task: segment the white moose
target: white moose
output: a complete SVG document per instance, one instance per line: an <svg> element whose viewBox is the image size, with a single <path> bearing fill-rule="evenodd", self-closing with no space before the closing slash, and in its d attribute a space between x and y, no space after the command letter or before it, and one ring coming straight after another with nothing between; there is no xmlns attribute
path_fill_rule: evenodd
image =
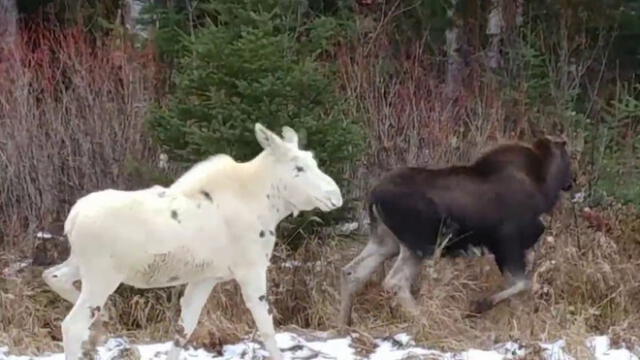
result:
<svg viewBox="0 0 640 360"><path fill-rule="evenodd" d="M341 207L343 200L340 190L335 181L320 170L311 152L299 149L296 131L286 126L282 128L283 139L258 123L254 125L256 138L264 150L251 161L240 163L223 154L213 156L195 165L167 189L159 186L136 191L122 191L110 189L89 194L78 200L71 209L65 223L65 231L71 246L71 254L66 261L45 271L43 277L47 284L62 297L75 304L62 323L63 344L66 360L77 360L87 351L91 325L100 314L109 295L122 283L141 288L153 288L188 284L180 301L181 315L174 345L168 355L168 360L177 360L183 347L195 328L203 306L216 283L232 279L239 283L244 300L263 338L266 349L274 360L283 359L276 342L274 327L268 306L266 275L275 241L275 229L279 222L289 215L319 207L324 212ZM77 291L73 284L77 279L82 281L81 291Z"/></svg>

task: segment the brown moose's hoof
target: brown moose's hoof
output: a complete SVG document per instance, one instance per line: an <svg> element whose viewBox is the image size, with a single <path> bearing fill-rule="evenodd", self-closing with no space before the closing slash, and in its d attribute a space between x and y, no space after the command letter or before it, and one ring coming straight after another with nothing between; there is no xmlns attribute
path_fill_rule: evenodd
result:
<svg viewBox="0 0 640 360"><path fill-rule="evenodd" d="M483 298L472 303L470 311L473 314L479 315L493 308L493 304L491 300L487 298Z"/></svg>

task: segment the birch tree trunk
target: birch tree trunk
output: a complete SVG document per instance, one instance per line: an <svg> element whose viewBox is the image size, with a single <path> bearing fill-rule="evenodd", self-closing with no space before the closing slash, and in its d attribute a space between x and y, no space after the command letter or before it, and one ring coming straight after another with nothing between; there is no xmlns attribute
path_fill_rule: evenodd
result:
<svg viewBox="0 0 640 360"><path fill-rule="evenodd" d="M502 58L500 52L503 34L505 26L503 10L503 0L491 0L491 8L488 14L488 18L486 34L489 36L489 43L487 51L487 64L490 69L498 69L502 64Z"/></svg>
<svg viewBox="0 0 640 360"><path fill-rule="evenodd" d="M461 30L462 22L460 17L455 11L458 0L451 0L451 7L447 12L447 14L451 20L451 26L447 29L445 33L447 59L446 92L449 97L454 97L459 94L462 87L462 79L464 67L464 63L460 52L462 37Z"/></svg>
<svg viewBox="0 0 640 360"><path fill-rule="evenodd" d="M133 32L134 30L135 23L133 11L134 11L133 4L134 0L124 0L122 7L122 21L124 25L128 32Z"/></svg>
<svg viewBox="0 0 640 360"><path fill-rule="evenodd" d="M145 38L148 37L148 33L149 29L145 26L138 24L142 7L149 3L149 0L124 0L123 10L123 22L129 33L133 33L141 36Z"/></svg>
<svg viewBox="0 0 640 360"><path fill-rule="evenodd" d="M525 0L515 0L515 9L516 7L515 21L516 27L519 28L523 23Z"/></svg>

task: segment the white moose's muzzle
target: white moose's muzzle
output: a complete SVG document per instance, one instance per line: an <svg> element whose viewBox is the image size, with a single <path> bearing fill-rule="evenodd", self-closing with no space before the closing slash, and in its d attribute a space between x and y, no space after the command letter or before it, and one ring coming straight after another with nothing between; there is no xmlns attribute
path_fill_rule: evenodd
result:
<svg viewBox="0 0 640 360"><path fill-rule="evenodd" d="M343 204L343 199L340 190L335 190L330 192L328 196L329 200L329 205L332 207L328 210L333 210L338 208L342 206Z"/></svg>
<svg viewBox="0 0 640 360"><path fill-rule="evenodd" d="M337 209L343 205L343 199L340 190L331 190L326 192L322 198L316 198L319 204L320 209L324 211L329 211Z"/></svg>
<svg viewBox="0 0 640 360"><path fill-rule="evenodd" d="M340 189L336 183L330 176L324 175L323 183L324 183L321 187L321 193L322 195L314 197L318 207L325 212L337 209L343 205L343 198Z"/></svg>

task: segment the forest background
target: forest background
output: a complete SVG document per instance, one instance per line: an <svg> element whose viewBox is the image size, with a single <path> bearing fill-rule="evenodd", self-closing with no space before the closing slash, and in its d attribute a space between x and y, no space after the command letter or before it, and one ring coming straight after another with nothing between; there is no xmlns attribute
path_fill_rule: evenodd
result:
<svg viewBox="0 0 640 360"><path fill-rule="evenodd" d="M29 264L21 278L3 278L0 329L8 344L31 351L52 348L51 340L59 339L58 323L70 306L44 288L37 275L42 267L63 259L65 250L54 249L35 235L45 228L55 234L74 200L88 192L109 187L132 189L158 184L167 185L192 163L221 151L246 161L260 151L251 128L258 121L275 130L286 124L301 132L305 146L315 151L321 166L338 180L348 201L343 209L330 215L312 212L281 224L274 264L316 264L298 271L284 265L274 270L272 282L278 324L325 329L335 326L337 269L358 251L365 227L361 201L371 182L385 171L400 165L440 166L471 161L479 152L503 140L529 141L540 135L564 135L569 139L578 185L549 220L550 228L540 244L538 282L533 299L519 299L481 320L464 320L464 307L470 296L499 285L499 277L484 257L464 262L436 259L423 282L423 305L429 323L412 324L418 339L453 348L505 338L535 339L595 333L639 334L640 174L640 1L624 0L357 0L103 0L0 0L0 269L26 260ZM180 289L140 292L123 286L112 303L129 305L112 324L113 330L150 338L166 336ZM207 313L208 331L195 337L198 343L214 347L234 336L246 335L252 321L239 302L237 288L231 283L211 298ZM408 322L372 285L356 307L356 320L364 334L401 327ZM346 235L337 230L347 220L358 222L360 231ZM29 330L29 336L12 337L16 323ZM519 314L515 322L504 316L506 312Z"/></svg>

